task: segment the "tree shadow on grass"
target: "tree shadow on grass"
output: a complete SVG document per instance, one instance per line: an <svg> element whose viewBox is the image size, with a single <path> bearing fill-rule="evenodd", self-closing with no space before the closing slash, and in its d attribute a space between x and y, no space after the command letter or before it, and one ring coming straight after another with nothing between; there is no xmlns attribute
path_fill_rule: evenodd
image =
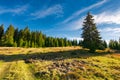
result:
<svg viewBox="0 0 120 80"><path fill-rule="evenodd" d="M77 50L73 50L65 51L51 52L43 53L39 52L41 53L35 53L21 54L14 54L10 55L0 54L0 60L2 60L6 62L16 61L21 60L26 60L30 59L41 60L39 59L44 60L49 60L47 61L52 60L62 60L66 59L79 58L88 58L94 56L100 56L108 54L103 52L104 53L90 53L86 50L80 49Z"/></svg>

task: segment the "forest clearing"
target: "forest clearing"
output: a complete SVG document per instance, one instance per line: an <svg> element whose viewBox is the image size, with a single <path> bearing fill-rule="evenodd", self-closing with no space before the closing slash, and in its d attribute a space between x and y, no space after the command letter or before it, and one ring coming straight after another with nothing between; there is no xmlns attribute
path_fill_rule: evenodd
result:
<svg viewBox="0 0 120 80"><path fill-rule="evenodd" d="M107 49L103 51L104 50L97 50L96 53L89 53L87 49L84 49L81 47L76 46L78 47L57 47L39 48L23 48L5 47L1 47L0 50L0 80L89 80L106 80L119 80L120 78L120 55L118 52L116 53Z"/></svg>
<svg viewBox="0 0 120 80"><path fill-rule="evenodd" d="M120 0L6 0L0 0L0 80L120 80Z"/></svg>

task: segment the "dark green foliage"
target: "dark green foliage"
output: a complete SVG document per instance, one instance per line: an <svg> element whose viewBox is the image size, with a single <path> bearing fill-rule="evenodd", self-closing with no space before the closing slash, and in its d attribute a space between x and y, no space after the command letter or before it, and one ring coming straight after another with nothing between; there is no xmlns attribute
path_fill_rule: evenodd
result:
<svg viewBox="0 0 120 80"><path fill-rule="evenodd" d="M63 38L59 39L58 40L59 46L62 47L64 46L64 42Z"/></svg>
<svg viewBox="0 0 120 80"><path fill-rule="evenodd" d="M77 44L77 40L73 40L73 41L68 40L65 38L60 38L48 37L41 32L39 31L33 31L31 32L28 27L26 27L23 29L19 30L18 28L14 29L15 28L11 25L9 26L5 32L4 33L4 28L2 24L0 27L0 46L7 46L12 47L10 46L17 47L59 47L70 46L74 45L75 46L79 45Z"/></svg>
<svg viewBox="0 0 120 80"><path fill-rule="evenodd" d="M54 47L59 47L59 46L57 38L55 38L54 41Z"/></svg>
<svg viewBox="0 0 120 80"><path fill-rule="evenodd" d="M14 40L15 45L14 43L15 47L17 47L17 44L19 40L19 35L18 31L19 33L18 28L16 28L14 34L14 38L13 36Z"/></svg>
<svg viewBox="0 0 120 80"><path fill-rule="evenodd" d="M78 45L77 40L73 40L72 43L73 46L77 46Z"/></svg>
<svg viewBox="0 0 120 80"><path fill-rule="evenodd" d="M83 41L81 39L78 44L80 46L82 46Z"/></svg>
<svg viewBox="0 0 120 80"><path fill-rule="evenodd" d="M108 47L107 44L108 43L104 40L103 43L103 45L106 49Z"/></svg>
<svg viewBox="0 0 120 80"><path fill-rule="evenodd" d="M98 49L103 50L106 48L107 48L107 44L105 40L100 42L102 43L100 44Z"/></svg>
<svg viewBox="0 0 120 80"><path fill-rule="evenodd" d="M2 40L4 33L4 28L3 23L0 27L0 46L4 45L2 44Z"/></svg>
<svg viewBox="0 0 120 80"><path fill-rule="evenodd" d="M4 33L4 28L3 23L0 27L0 40L1 40Z"/></svg>
<svg viewBox="0 0 120 80"><path fill-rule="evenodd" d="M7 29L4 36L4 45L7 46L13 46L14 44L14 37L13 39L14 35L14 28L11 24Z"/></svg>
<svg viewBox="0 0 120 80"><path fill-rule="evenodd" d="M120 50L120 41L112 40L110 40L109 44L109 48L113 49Z"/></svg>
<svg viewBox="0 0 120 80"><path fill-rule="evenodd" d="M101 39L100 34L97 29L96 24L95 25L93 17L88 11L88 13L83 23L83 29L82 27L83 33L82 32L83 43L83 47L90 49L90 52L95 52L95 50L99 48L101 45Z"/></svg>

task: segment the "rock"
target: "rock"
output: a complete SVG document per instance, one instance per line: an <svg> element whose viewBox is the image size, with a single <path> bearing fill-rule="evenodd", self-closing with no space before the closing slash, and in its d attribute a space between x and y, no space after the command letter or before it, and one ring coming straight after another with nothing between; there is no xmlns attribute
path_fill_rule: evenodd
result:
<svg viewBox="0 0 120 80"><path fill-rule="evenodd" d="M94 64L95 67L100 67L96 64Z"/></svg>
<svg viewBox="0 0 120 80"><path fill-rule="evenodd" d="M59 63L52 63L57 67L59 67Z"/></svg>
<svg viewBox="0 0 120 80"><path fill-rule="evenodd" d="M82 66L78 68L81 70L86 71L86 68Z"/></svg>
<svg viewBox="0 0 120 80"><path fill-rule="evenodd" d="M51 68L55 68L57 67L53 64L52 66L51 64Z"/></svg>
<svg viewBox="0 0 120 80"><path fill-rule="evenodd" d="M66 65L69 66L72 64L68 62L67 63L66 61Z"/></svg>
<svg viewBox="0 0 120 80"><path fill-rule="evenodd" d="M33 61L33 59L24 59L25 63L32 63Z"/></svg>
<svg viewBox="0 0 120 80"><path fill-rule="evenodd" d="M61 67L64 67L67 66L63 63L62 62Z"/></svg>
<svg viewBox="0 0 120 80"><path fill-rule="evenodd" d="M72 62L81 62L79 60L75 60Z"/></svg>
<svg viewBox="0 0 120 80"><path fill-rule="evenodd" d="M69 72L65 69L61 69L61 72L65 73Z"/></svg>
<svg viewBox="0 0 120 80"><path fill-rule="evenodd" d="M81 63L82 64L87 64L87 62L82 60Z"/></svg>
<svg viewBox="0 0 120 80"><path fill-rule="evenodd" d="M71 63L72 66L76 66L75 63Z"/></svg>

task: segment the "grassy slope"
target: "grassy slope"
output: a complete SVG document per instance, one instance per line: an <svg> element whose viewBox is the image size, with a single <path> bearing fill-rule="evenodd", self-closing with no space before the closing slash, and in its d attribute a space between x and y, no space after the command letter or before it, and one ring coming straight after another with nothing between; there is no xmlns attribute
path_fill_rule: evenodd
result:
<svg viewBox="0 0 120 80"><path fill-rule="evenodd" d="M83 50L82 48L78 47L62 47L64 48L57 47L59 48L0 48L0 80L42 80L89 80L106 80L104 79L111 80L119 80L120 78L120 55L119 53L109 54L103 51L99 51L96 53L94 54L90 53L89 54L87 50Z"/></svg>

